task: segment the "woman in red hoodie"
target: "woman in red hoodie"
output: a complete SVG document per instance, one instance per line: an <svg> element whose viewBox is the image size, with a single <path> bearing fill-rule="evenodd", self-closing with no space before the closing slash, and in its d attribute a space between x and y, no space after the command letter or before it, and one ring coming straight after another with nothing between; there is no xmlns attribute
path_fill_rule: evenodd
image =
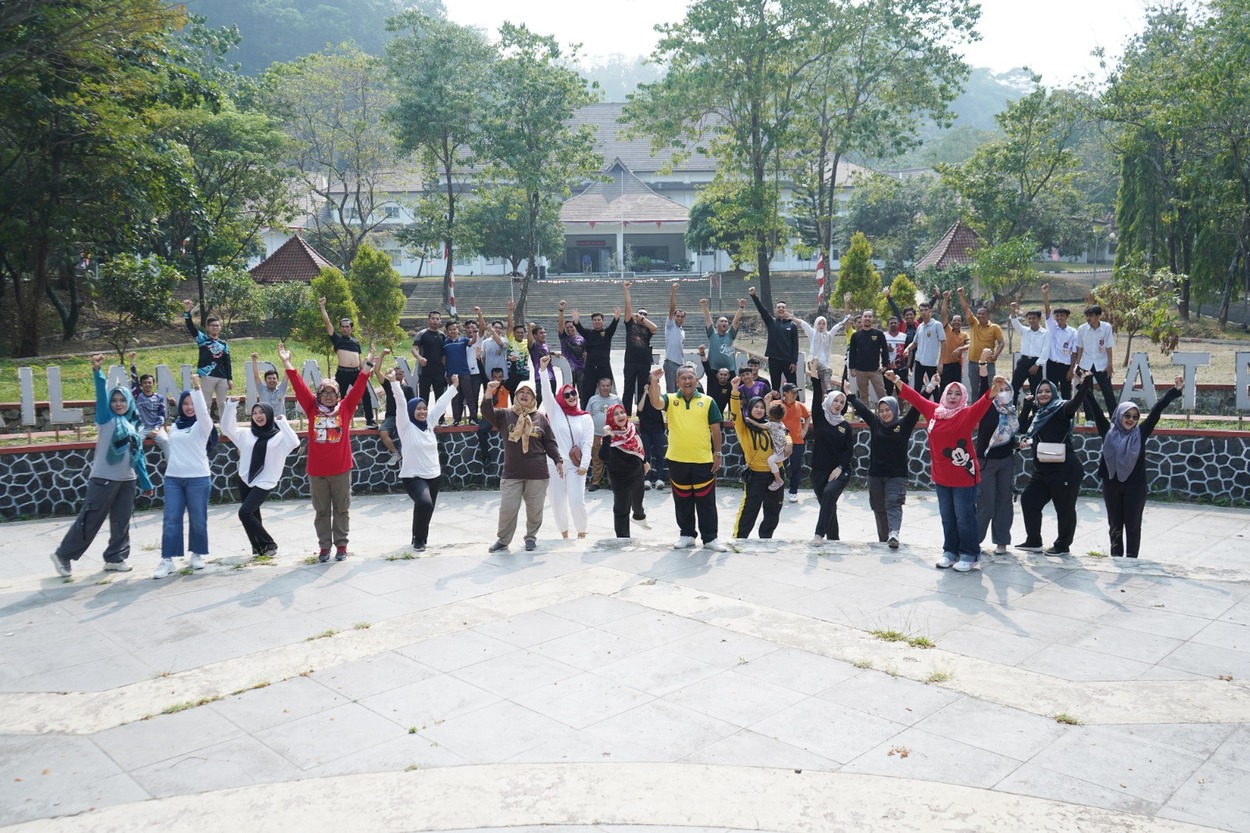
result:
<svg viewBox="0 0 1250 833"><path fill-rule="evenodd" d="M944 536L943 555L935 565L940 568L954 567L958 572L969 572L978 559L980 543L976 498L980 474L972 433L995 397L1007 384L1003 376L995 376L992 384L984 396L969 405L967 389L959 382L948 384L937 404L924 398L911 387L901 382L891 370L884 376L898 388L899 394L926 418L931 460L931 475L938 501Z"/></svg>
<svg viewBox="0 0 1250 833"><path fill-rule="evenodd" d="M314 523L319 545L319 561L329 561L331 542L336 548L335 559L341 561L346 559L350 519L352 454L351 441L351 419L362 396L366 393L374 363L372 348L362 367L362 371L347 393L341 397L338 383L331 379L322 379L314 396L292 364L290 351L280 344L278 354L285 367L290 386L309 421L307 455L307 471L315 516Z"/></svg>

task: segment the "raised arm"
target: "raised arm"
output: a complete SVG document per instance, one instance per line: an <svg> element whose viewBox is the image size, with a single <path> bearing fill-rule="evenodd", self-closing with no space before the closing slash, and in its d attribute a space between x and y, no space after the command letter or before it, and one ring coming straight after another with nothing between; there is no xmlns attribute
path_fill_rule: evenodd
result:
<svg viewBox="0 0 1250 833"><path fill-rule="evenodd" d="M191 314L193 307L193 302L189 299L183 299L184 317L184 322L190 336L198 342L201 335L200 331L193 321Z"/></svg>
<svg viewBox="0 0 1250 833"><path fill-rule="evenodd" d="M671 321L674 317L677 309L677 295L679 286L679 282L675 281L671 284L668 317Z"/></svg>
<svg viewBox="0 0 1250 833"><path fill-rule="evenodd" d="M1086 373L1078 371L1079 375L1077 379L1079 385L1079 389L1075 391L1071 400L1064 404L1064 413L1067 419L1072 419L1081 410L1085 402L1085 398L1092 390L1092 384L1094 380L1092 373Z"/></svg>
<svg viewBox="0 0 1250 833"><path fill-rule="evenodd" d="M623 283L623 287L625 310L625 317L628 321L632 319L632 306L631 293L632 281L626 281Z"/></svg>
<svg viewBox="0 0 1250 833"><path fill-rule="evenodd" d="M1041 285L1043 305L1043 321L1049 321L1051 317L1051 310L1049 294L1049 283Z"/></svg>
<svg viewBox="0 0 1250 833"><path fill-rule="evenodd" d="M1173 401L1180 397L1183 390L1184 376L1175 376L1174 387L1170 389L1157 402L1141 425L1143 438L1147 437L1152 433L1163 414ZM1093 400L1092 389L1088 397ZM1097 408L1093 409L1098 412Z"/></svg>
<svg viewBox="0 0 1250 833"><path fill-rule="evenodd" d="M664 372L662 368L656 368L651 373L648 389L649 400L653 408L662 412L664 409L663 401L659 392L660 388L660 381L663 377Z"/></svg>
<svg viewBox="0 0 1250 833"><path fill-rule="evenodd" d="M892 292L890 287L886 287L883 291L890 308L895 317L897 317L900 322L903 322L903 314L892 296Z"/></svg>
<svg viewBox="0 0 1250 833"><path fill-rule="evenodd" d="M713 327L713 318L710 313L709 308L709 300L705 298L699 300L700 307L704 317L706 327L709 328Z"/></svg>
<svg viewBox="0 0 1250 833"><path fill-rule="evenodd" d="M320 313L328 336L333 337L335 333L334 329L326 308L326 298L323 296L318 299Z"/></svg>
<svg viewBox="0 0 1250 833"><path fill-rule="evenodd" d="M251 357L252 373L255 386L258 390L263 386L263 377L259 369L259 356L257 352L252 352Z"/></svg>
<svg viewBox="0 0 1250 833"><path fill-rule="evenodd" d="M759 299L757 295L756 289L753 285L748 291L752 301L766 326L770 325L773 320L773 316L765 307Z"/></svg>
<svg viewBox="0 0 1250 833"><path fill-rule="evenodd" d="M962 314L965 322L970 327L975 319L967 302L965 288L961 286L957 290L957 294L960 302Z"/></svg>
<svg viewBox="0 0 1250 833"><path fill-rule="evenodd" d="M562 336L564 333L566 301L561 299L558 303L558 333ZM576 322L576 315L573 320Z"/></svg>
<svg viewBox="0 0 1250 833"><path fill-rule="evenodd" d="M731 323L731 327L734 331L736 333L740 324L740 321L746 307L746 300L741 298L738 301L738 306Z"/></svg>
<svg viewBox="0 0 1250 833"><path fill-rule="evenodd" d="M514 300L510 299L507 307L508 309L506 325L506 333L510 336L512 335L514 328L515 309L516 305Z"/></svg>
<svg viewBox="0 0 1250 833"><path fill-rule="evenodd" d="M949 290L942 293L942 303L941 322L945 328L950 325L949 324L950 292Z"/></svg>

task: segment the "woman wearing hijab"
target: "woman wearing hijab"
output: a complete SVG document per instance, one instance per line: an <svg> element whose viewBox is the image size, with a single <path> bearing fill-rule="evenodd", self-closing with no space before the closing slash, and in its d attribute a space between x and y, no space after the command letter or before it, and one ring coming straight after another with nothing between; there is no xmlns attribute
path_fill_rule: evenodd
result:
<svg viewBox="0 0 1250 833"><path fill-rule="evenodd" d="M413 503L412 535L411 545L414 550L421 551L427 547L430 524L441 482L441 470L438 441L433 428L447 411L459 391L459 375L453 375L447 388L431 406L420 396L406 400L405 417L396 421L401 444L402 460L399 478ZM403 398L402 386L397 377L396 369L386 371L385 378L393 396L398 400Z"/></svg>
<svg viewBox="0 0 1250 833"><path fill-rule="evenodd" d="M207 404L200 389L199 375L192 374L192 390L182 392L176 410L176 420L167 430L159 429L152 435L166 453L166 466L163 483L164 506L161 551L161 560L152 578L161 579L173 572L173 559L184 557L184 543L189 543L191 568L195 570L203 569L208 550L207 511L211 490L211 472L209 458L218 443L218 434L209 417ZM189 542L184 541L183 515L189 520Z"/></svg>
<svg viewBox="0 0 1250 833"><path fill-rule="evenodd" d="M318 561L329 562L331 543L336 547L334 559L340 562L348 557L347 546L350 526L351 472L354 465L351 442L352 416L362 397L367 393L375 361L372 347L355 382L346 394L341 396L338 383L331 379L321 379L315 397L291 362L291 353L280 343L278 353L283 363L290 386L308 420L307 471L314 513L314 524L319 546Z"/></svg>
<svg viewBox="0 0 1250 833"><path fill-rule="evenodd" d="M556 392L554 376L548 373L551 356L541 356L539 377L547 387L547 395L543 407L555 437L560 456L570 462L561 476L556 473L554 463L548 462L551 501L556 523L563 538L568 538L570 513L579 539L586 537L587 513L585 501L585 488L586 474L591 463L591 447L595 433L593 419L589 413L581 408L577 388L572 384L565 384Z"/></svg>
<svg viewBox="0 0 1250 833"><path fill-rule="evenodd" d="M1142 518L1148 489L1146 473L1146 445L1164 411L1181 395L1185 377L1177 375L1173 386L1154 406L1143 422L1136 404L1130 401L1121 402L1112 414L1110 423L1096 404L1091 390L1086 393L1087 413L1092 413L1098 433L1104 440L1099 466L1110 536L1110 554L1115 557L1137 558L1140 552Z"/></svg>
<svg viewBox="0 0 1250 833"><path fill-rule="evenodd" d="M973 430L990 407L992 399L1008 384L1002 376L995 376L989 391L970 405L966 387L958 382L947 384L939 402L934 403L900 380L893 371L886 371L886 378L897 387L899 394L926 418L931 465L931 476L938 501L943 530L943 556L935 563L938 568L952 567L959 572L969 572L978 561L980 540L978 533L976 500L980 471L972 436Z"/></svg>
<svg viewBox="0 0 1250 833"><path fill-rule="evenodd" d="M606 442L601 442L599 450L600 457L607 468L614 497L613 508L615 535L619 538L630 538L630 515L632 510L634 520L644 520L643 496L645 477L649 465L645 462L646 454L640 435L622 404L612 404L606 412Z"/></svg>
<svg viewBox="0 0 1250 833"><path fill-rule="evenodd" d="M748 415L754 423L763 425L768 422L766 398L757 396L749 398L744 409L742 405L742 386L739 377L734 377L731 381L731 403L736 431L745 462L743 497L735 523L734 538L748 538L762 509L759 536L763 539L771 538L778 524L784 499L783 489L769 489L775 478L769 467L768 458L774 454L773 440L769 432L746 422L744 415ZM787 459L792 451L792 445L787 435L783 453ZM769 398L781 396L769 393ZM784 470L780 474L784 482Z"/></svg>
<svg viewBox="0 0 1250 833"><path fill-rule="evenodd" d="M824 392L818 361L813 376L821 405L812 410L812 460L811 483L819 504L819 509L812 546L823 546L826 541L840 541L837 507L841 495L848 484L853 465L855 433L845 416L848 398L843 391Z"/></svg>
<svg viewBox="0 0 1250 833"><path fill-rule="evenodd" d="M981 419L978 427L976 449L982 468L977 497L980 542L990 531L996 554L1005 554L1011 541L1011 529L1014 515L1013 504L1013 488L1019 419L1014 403L1014 391L1009 384L994 397L992 406ZM988 361L992 351L985 348L978 364L976 396L981 397L989 387Z"/></svg>
<svg viewBox="0 0 1250 833"><path fill-rule="evenodd" d="M127 572L132 569L127 560L130 551L129 528L133 510L135 486L147 497L153 493L144 458L140 418L130 390L123 385L109 390L102 368L103 354L94 354L91 359L96 398L95 420L98 431L90 476L80 513L51 557L56 573L65 577L72 575L72 562L78 560L91 544L107 517L110 527L109 543L103 554L105 571Z"/></svg>
<svg viewBox="0 0 1250 833"><path fill-rule="evenodd" d="M228 398L221 420L221 434L233 442L238 451L238 481L241 503L237 514L250 543L253 556L273 557L278 551L277 544L262 524L261 507L282 476L286 459L301 444L298 436L282 414L276 414L271 404L258 402L252 406L250 430L242 431L238 427L236 411L237 398Z"/></svg>
<svg viewBox="0 0 1250 833"><path fill-rule="evenodd" d="M482 408L483 419L498 430L502 438L503 458L501 477L501 500L496 541L488 549L492 553L507 549L515 533L522 500L526 509L525 547L528 552L536 549L536 535L541 526L549 476L546 457L554 463L557 476L563 477L564 467L553 432L545 414L538 412L533 384L527 380L518 383L514 392L512 407L505 409L493 407L494 394L500 383L492 379L485 390Z"/></svg>
<svg viewBox="0 0 1250 833"><path fill-rule="evenodd" d="M868 477L869 503L874 515L879 542L885 542L892 549L898 548L909 476L909 453L911 437L921 412L913 407L900 419L900 405L894 396L883 396L878 401L874 411L849 391L849 381L843 380L843 388L847 393L849 404L869 428L869 462Z"/></svg>
<svg viewBox="0 0 1250 833"><path fill-rule="evenodd" d="M1032 475L1021 496L1020 503L1027 539L1016 548L1032 552L1043 552L1042 533L1042 511L1046 504L1053 501L1058 522L1058 534L1051 548L1044 550L1045 554L1059 556L1068 554L1076 529L1077 522L1076 503L1083 474L1082 466L1076 458L1072 442L1072 420L1084 403L1085 396L1092 386L1093 377L1078 369L1075 377L1080 387L1071 401L1063 400L1056 385L1045 379L1035 384L1033 395L1025 397L1019 416L1022 447L1032 446L1034 452Z"/></svg>

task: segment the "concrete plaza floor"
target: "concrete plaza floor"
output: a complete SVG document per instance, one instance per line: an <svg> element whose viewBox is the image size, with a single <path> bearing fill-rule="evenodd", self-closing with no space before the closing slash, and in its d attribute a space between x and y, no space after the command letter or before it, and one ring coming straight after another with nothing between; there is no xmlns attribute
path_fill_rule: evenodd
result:
<svg viewBox="0 0 1250 833"><path fill-rule="evenodd" d="M67 580L54 576L48 557L70 520L6 523L0 529L0 823L24 830L459 830L561 833L722 833L726 831L1250 830L1250 511L1156 503L1148 507L1142 560L1108 559L1100 502L1083 498L1074 555L1062 559L1014 552L965 575L933 569L939 525L932 495L910 494L899 551L871 542L866 493L848 492L840 512L844 543L809 547L816 506L810 494L784 508L777 540L729 542L739 491L721 486L718 497L725 553L670 549L677 536L668 492L647 492L648 525L626 542L611 538L610 492L592 493L588 539L560 540L549 511L535 552L488 554L498 506L497 492L440 494L429 550L413 558L406 546L411 506L403 495L354 498L351 557L343 563L305 563L313 548L310 507L302 501L269 504L265 519L283 548L273 565L248 564L234 506L211 506L212 560L205 571L153 581L160 535L159 512L135 517L131 573L103 573L100 539Z"/></svg>

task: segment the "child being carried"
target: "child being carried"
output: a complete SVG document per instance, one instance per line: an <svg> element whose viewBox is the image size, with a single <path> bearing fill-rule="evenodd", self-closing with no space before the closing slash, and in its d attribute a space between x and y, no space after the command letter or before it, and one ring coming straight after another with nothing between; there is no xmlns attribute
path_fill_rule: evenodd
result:
<svg viewBox="0 0 1250 833"><path fill-rule="evenodd" d="M772 453L767 459L768 467L774 478L774 482L767 487L772 491L782 489L784 482L779 465L785 460L785 448L788 437L788 431L783 422L786 412L785 405L780 402L774 402L767 410L768 422L761 423L744 414L743 418L746 423L751 426L768 433L772 446Z"/></svg>

